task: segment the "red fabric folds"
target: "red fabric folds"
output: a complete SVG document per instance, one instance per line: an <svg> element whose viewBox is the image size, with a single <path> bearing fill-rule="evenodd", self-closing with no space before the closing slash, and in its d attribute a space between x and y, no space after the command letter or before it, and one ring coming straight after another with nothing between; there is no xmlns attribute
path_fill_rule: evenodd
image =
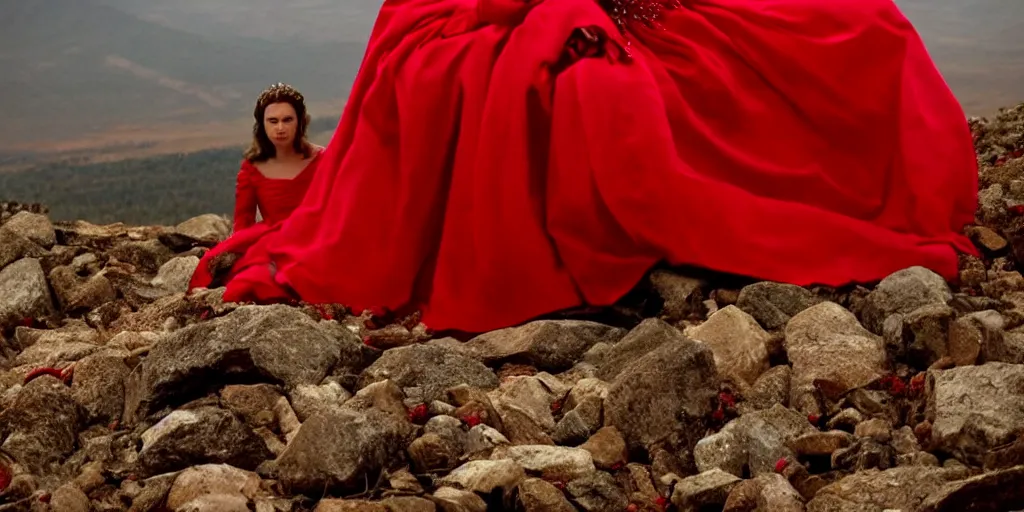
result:
<svg viewBox="0 0 1024 512"><path fill-rule="evenodd" d="M661 15L659 28L630 22L624 35L594 0L538 0L514 10L510 0L386 0L343 115L304 201L286 221L245 238L232 249L244 253L227 288L226 300L278 301L286 297L365 308L420 309L429 327L477 332L508 326L563 308L612 303L633 287L651 266L662 260L801 285L874 281L902 268L921 264L951 279L957 274L957 251L974 252L960 228L972 221L976 202L976 163L966 118L914 30L890 0L689 0ZM566 62L567 43L581 29L600 36L601 52L585 51Z"/></svg>

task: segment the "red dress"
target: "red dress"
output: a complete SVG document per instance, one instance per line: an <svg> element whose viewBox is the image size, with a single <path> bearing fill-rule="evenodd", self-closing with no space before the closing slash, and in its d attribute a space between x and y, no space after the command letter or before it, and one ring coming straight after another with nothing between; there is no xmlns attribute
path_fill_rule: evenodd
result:
<svg viewBox="0 0 1024 512"><path fill-rule="evenodd" d="M233 232L230 238L205 254L205 264L201 264L191 278L190 288L210 286L214 278L207 265L212 259L226 252L244 253L266 230L288 218L301 202L307 192L316 172L317 165L323 152L322 148L317 148L309 161L297 176L290 179L268 178L252 163L244 159L236 179L235 203L233 221ZM258 224L256 220L257 207L262 219Z"/></svg>
<svg viewBox="0 0 1024 512"><path fill-rule="evenodd" d="M597 0L385 0L343 115L306 198L289 219L259 234L236 265L224 299L269 302L291 299L345 304L355 308L421 309L430 328L479 332L520 323L546 313L585 304L606 306L631 289L651 266L662 260L801 285L871 282L908 266L921 265L954 279L958 253L975 251L960 230L972 220L977 200L975 155L965 116L912 27L891 0L684 0L660 10L655 27L626 18L623 31ZM625 6L640 15L656 11L660 4L637 0Z"/></svg>
<svg viewBox="0 0 1024 512"><path fill-rule="evenodd" d="M254 164L244 159L236 180L236 196L234 214L233 231L237 232L256 224L256 211L258 207L263 223L276 224L289 216L301 202L311 183L322 150L317 150L299 174L290 179L267 178Z"/></svg>

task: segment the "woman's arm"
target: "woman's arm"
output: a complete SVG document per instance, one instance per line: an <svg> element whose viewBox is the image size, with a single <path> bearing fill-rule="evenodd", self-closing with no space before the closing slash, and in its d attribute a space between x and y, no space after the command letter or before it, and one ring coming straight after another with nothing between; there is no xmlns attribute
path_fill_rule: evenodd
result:
<svg viewBox="0 0 1024 512"><path fill-rule="evenodd" d="M257 204L256 192L251 173L247 162L243 162L236 180L235 207L233 221L233 231L236 232L249 227L255 224Z"/></svg>

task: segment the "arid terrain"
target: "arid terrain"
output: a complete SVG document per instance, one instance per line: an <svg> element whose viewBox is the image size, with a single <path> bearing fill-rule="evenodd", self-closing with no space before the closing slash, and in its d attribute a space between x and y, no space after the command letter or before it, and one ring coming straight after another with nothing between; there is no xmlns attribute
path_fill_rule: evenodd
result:
<svg viewBox="0 0 1024 512"><path fill-rule="evenodd" d="M0 164L13 156L50 160L62 151L92 151L133 156L223 147L243 141L251 125L252 101L264 87L280 80L292 83L308 96L313 116L337 117L363 53L364 42L273 41L252 30L247 34L231 34L227 31L202 34L144 19L126 9L101 0L0 0L0 63L6 71L0 76L7 122L0 130Z"/></svg>

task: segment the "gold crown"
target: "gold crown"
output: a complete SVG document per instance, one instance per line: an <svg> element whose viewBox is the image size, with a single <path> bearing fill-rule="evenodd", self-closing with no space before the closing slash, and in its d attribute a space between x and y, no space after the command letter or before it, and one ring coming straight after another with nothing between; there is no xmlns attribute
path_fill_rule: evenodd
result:
<svg viewBox="0 0 1024 512"><path fill-rule="evenodd" d="M303 95L290 85L278 82L265 89L259 96L256 103L258 108L264 107L270 102L276 102L285 99L289 99L295 102L301 103L305 101Z"/></svg>

